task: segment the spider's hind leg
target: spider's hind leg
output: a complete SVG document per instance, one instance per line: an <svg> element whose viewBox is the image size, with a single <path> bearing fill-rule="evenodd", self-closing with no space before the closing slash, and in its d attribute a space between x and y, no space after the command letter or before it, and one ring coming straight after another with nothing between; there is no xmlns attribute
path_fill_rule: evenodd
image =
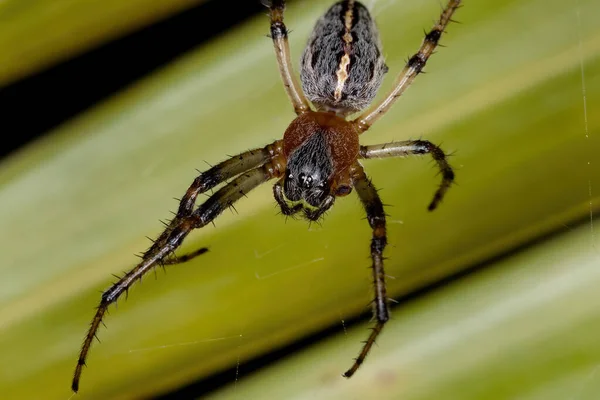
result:
<svg viewBox="0 0 600 400"><path fill-rule="evenodd" d="M394 142L383 144L364 146L360 146L360 157L367 159L373 158L402 157L410 155L421 155L430 154L438 165L442 177L442 181L428 207L428 211L432 211L437 207L452 184L455 176L452 168L447 161L447 156L442 149L429 141L421 140L409 140L407 141Z"/></svg>
<svg viewBox="0 0 600 400"><path fill-rule="evenodd" d="M263 4L269 8L269 12L271 25L270 30L281 77L287 94L297 115L310 111L310 106L295 75L291 60L288 39L288 31L283 21L284 16L285 0L263 0Z"/></svg>
<svg viewBox="0 0 600 400"><path fill-rule="evenodd" d="M367 215L367 219L372 229L371 251L373 282L375 294L373 302L374 307L373 312L376 322L367 340L365 341L362 349L352 366L342 375L348 379L355 373L362 364L390 316L389 314L385 275L383 264L383 251L387 243L385 214L382 202L378 194L376 189L366 175L361 165L357 161L355 164L354 187L363 205Z"/></svg>
<svg viewBox="0 0 600 400"><path fill-rule="evenodd" d="M454 13L460 6L461 0L448 0L438 20L426 35L418 51L408 60L406 65L396 78L393 88L383 99L372 105L368 110L364 112L353 121L361 132L368 130L374 123L386 113L395 102L411 84L419 73L421 73L427 62L439 43L440 39L445 31L448 24L452 21L452 17Z"/></svg>

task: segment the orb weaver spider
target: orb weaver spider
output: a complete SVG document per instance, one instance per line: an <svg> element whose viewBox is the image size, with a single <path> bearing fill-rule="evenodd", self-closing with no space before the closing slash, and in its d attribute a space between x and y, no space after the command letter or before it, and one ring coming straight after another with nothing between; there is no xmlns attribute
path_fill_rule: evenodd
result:
<svg viewBox="0 0 600 400"><path fill-rule="evenodd" d="M371 250L373 281L375 290L374 309L375 325L353 364L342 376L350 378L362 364L389 317L389 312L383 263L383 251L386 245L386 216L382 202L374 186L367 177L359 159L365 159L430 154L441 171L442 181L428 207L430 211L435 209L454 180L454 174L445 154L439 147L426 140L411 140L363 146L359 142L359 135L367 130L384 115L423 69L461 0L450 0L433 27L425 36L420 48L407 62L387 96L352 120L346 119L352 114L363 111L373 100L388 69L383 59L378 30L367 8L356 0L345 0L335 3L316 23L301 60L301 87L293 73L288 42L288 31L283 21L285 0L263 0L269 10L271 35L283 85L297 116L286 129L283 138L264 147L241 153L201 173L193 182L180 201L178 211L162 233L142 256L140 262L104 292L81 349L72 383L72 390L77 393L83 367L92 343L109 305L113 303L146 273L158 265L182 263L206 252L206 247L180 257L173 254L192 230L204 227L254 188L272 179L278 179L273 188L274 197L284 216L300 215L310 221L319 220L334 204L336 197L347 196L354 188L363 205L372 231ZM220 184L225 184L203 203L195 208L197 196Z"/></svg>

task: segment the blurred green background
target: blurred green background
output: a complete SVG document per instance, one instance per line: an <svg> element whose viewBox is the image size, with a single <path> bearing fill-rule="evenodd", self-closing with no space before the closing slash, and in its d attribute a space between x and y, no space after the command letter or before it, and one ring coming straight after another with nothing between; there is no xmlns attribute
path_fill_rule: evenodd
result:
<svg viewBox="0 0 600 400"><path fill-rule="evenodd" d="M598 230L593 218L600 210L600 34L598 1L527 0L499 2L465 1L448 32L426 70L386 116L360 139L364 145L420 137L442 144L456 170L457 182L439 209L430 214L425 209L439 181L432 160L414 158L363 162L388 207L389 245L386 251L389 292L401 301L366 363L350 381L341 378L368 334L368 303L371 299L369 243L371 233L357 197L340 198L321 226L281 218L267 184L236 204L237 213L225 212L215 224L190 236L182 251L209 245L211 252L191 262L152 274L111 311L93 346L76 399L134 399L155 397L226 370L222 386L205 397L227 399L597 399L600 392L600 260ZM230 155L277 140L294 116L280 83L265 15L259 15L135 83L1 162L0 169L0 355L0 386L3 399L67 399L79 347L101 294L118 274L134 265L136 257L160 231L159 219L167 219L196 173ZM0 4L0 80L3 84L181 9L188 3L138 0L115 14L119 1L35 2L6 1ZM441 10L437 1L368 1L378 22L389 69L383 93ZM289 4L286 16L295 65L316 18L328 8L330 1L296 1ZM327 329L335 334L250 374L242 363ZM195 386L196 393L217 385L206 379ZM362 323L345 323L363 314ZM18 126L5 135L19 135Z"/></svg>

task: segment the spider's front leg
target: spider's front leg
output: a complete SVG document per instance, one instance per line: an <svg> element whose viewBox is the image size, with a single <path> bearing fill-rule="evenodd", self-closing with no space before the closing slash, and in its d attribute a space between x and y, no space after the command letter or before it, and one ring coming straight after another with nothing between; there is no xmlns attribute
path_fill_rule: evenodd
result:
<svg viewBox="0 0 600 400"><path fill-rule="evenodd" d="M136 282L156 266L162 263L177 249L192 230L206 226L227 208L256 187L272 178L279 177L284 166L279 158L280 150L280 143L276 142L262 149L247 152L219 164L197 178L181 201L181 205L176 216L149 249L142 255L142 261L103 293L98 307L82 346L72 382L72 390L77 393L82 370L93 340L108 308L112 304ZM215 186L224 180L237 175L238 176L210 197L193 212L195 198L198 194ZM168 260L167 264L186 261L191 257L204 253L206 249L201 249L189 255Z"/></svg>
<svg viewBox="0 0 600 400"><path fill-rule="evenodd" d="M201 173L190 186L182 198L175 218L170 224L177 223L177 219L185 217L191 214L194 209L197 196L213 188L219 184L243 172L247 171L265 163L269 160L282 152L282 141L280 140L261 148L249 150L222 162Z"/></svg>
<svg viewBox="0 0 600 400"><path fill-rule="evenodd" d="M447 157L441 148L428 141L422 140L410 140L406 141L394 142L383 144L364 146L360 146L360 157L367 159L374 158L401 157L411 155L421 155L430 154L438 165L442 177L442 181L433 198L428 207L428 211L432 211L437 207L452 184L454 180L454 173L447 160Z"/></svg>
<svg viewBox="0 0 600 400"><path fill-rule="evenodd" d="M179 207L175 217L170 221L162 235L156 240L160 242L166 240L166 234L184 218L192 214L196 201L198 195L204 193L225 181L234 177L243 172L247 171L265 163L271 159L281 154L282 150L282 141L280 140L258 149L253 149L239 154L212 167L198 176L190 186L180 201ZM191 253L180 256L176 256L172 255L162 263L165 265L171 265L186 262L208 251L208 248L201 248Z"/></svg>
<svg viewBox="0 0 600 400"><path fill-rule="evenodd" d="M375 297L373 301L374 310L373 311L376 323L371 332L362 349L351 368L346 371L342 376L349 378L353 375L364 361L375 341L377 337L381 332L385 324L389 319L388 301L386 291L385 274L383 264L383 251L387 243L386 230L386 217L381 200L376 189L366 175L360 163L356 162L352 168L355 170L353 184L367 214L367 219L373 231L371 243L371 251L373 282L375 293Z"/></svg>

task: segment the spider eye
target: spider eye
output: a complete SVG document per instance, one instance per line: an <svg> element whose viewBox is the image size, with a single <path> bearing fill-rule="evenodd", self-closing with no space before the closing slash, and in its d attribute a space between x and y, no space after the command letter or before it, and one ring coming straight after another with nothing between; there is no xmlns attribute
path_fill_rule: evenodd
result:
<svg viewBox="0 0 600 400"><path fill-rule="evenodd" d="M310 189L313 185L313 177L302 172L299 176L299 182L301 187L305 189Z"/></svg>

